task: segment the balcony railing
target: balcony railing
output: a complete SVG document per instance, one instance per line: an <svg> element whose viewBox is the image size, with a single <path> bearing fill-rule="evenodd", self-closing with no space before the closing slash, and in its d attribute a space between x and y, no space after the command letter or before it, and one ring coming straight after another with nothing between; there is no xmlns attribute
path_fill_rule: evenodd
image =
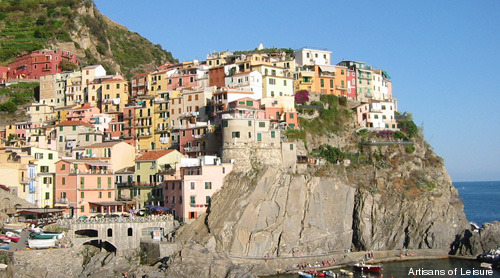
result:
<svg viewBox="0 0 500 278"><path fill-rule="evenodd" d="M57 200L56 198L56 203L64 204L68 204L69 202L67 198L58 198Z"/></svg>
<svg viewBox="0 0 500 278"><path fill-rule="evenodd" d="M200 147L199 146L196 146L192 147L184 147L184 151L188 152L199 151L200 151Z"/></svg>
<svg viewBox="0 0 500 278"><path fill-rule="evenodd" d="M158 182L133 182L133 186L157 186L155 185L160 184L160 182L156 183Z"/></svg>
<svg viewBox="0 0 500 278"><path fill-rule="evenodd" d="M85 170L71 169L70 172L70 174L112 174L114 173L110 170L105 169L93 170Z"/></svg>
<svg viewBox="0 0 500 278"><path fill-rule="evenodd" d="M202 204L190 203L190 207L207 207L210 205L208 204Z"/></svg>

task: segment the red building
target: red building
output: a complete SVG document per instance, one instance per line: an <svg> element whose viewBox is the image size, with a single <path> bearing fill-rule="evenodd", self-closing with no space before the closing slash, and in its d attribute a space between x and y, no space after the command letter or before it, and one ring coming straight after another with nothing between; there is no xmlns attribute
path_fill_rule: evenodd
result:
<svg viewBox="0 0 500 278"><path fill-rule="evenodd" d="M64 60L69 61L75 64L78 64L77 58L75 53L68 51L58 49L54 50L43 49L32 52L28 54L21 55L17 57L15 62L9 64L9 69L7 73L7 80L16 79L38 79L42 75L62 72L60 64Z"/></svg>
<svg viewBox="0 0 500 278"><path fill-rule="evenodd" d="M349 69L347 72L347 76L346 78L348 86L347 87L347 97L351 99L356 99L357 92L356 79L355 74L355 70Z"/></svg>
<svg viewBox="0 0 500 278"><path fill-rule="evenodd" d="M7 82L7 76L9 69L9 67L4 67L0 66L0 84L3 84Z"/></svg>

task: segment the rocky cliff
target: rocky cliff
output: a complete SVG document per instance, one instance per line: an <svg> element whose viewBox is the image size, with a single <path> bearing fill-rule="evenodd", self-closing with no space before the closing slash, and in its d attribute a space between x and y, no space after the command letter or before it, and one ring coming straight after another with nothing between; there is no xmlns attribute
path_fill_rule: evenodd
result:
<svg viewBox="0 0 500 278"><path fill-rule="evenodd" d="M217 272L223 277L232 273L231 269L237 269L230 263L240 258L261 259L267 255L273 257L286 257L327 254L341 251L411 249L449 249L456 236L468 226L461 201L442 162L419 136L410 149L404 144L359 145L355 140L345 141L344 150L359 150L358 163L353 158L350 164L299 165L294 173L273 164L266 164L265 160L257 167L232 173L228 176L222 189L213 197L208 215L182 228L178 240L189 244L172 258L168 272L172 275L189 269L182 254L194 253L193 241L200 245L196 247L219 261L226 260L227 269ZM214 273L213 261L205 265L207 273ZM340 133L339 137L350 138Z"/></svg>

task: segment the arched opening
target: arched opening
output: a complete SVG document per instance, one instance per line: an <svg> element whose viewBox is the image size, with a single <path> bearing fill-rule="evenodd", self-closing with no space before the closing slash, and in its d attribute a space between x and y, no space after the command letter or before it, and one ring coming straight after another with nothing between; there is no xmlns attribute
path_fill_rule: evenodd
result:
<svg viewBox="0 0 500 278"><path fill-rule="evenodd" d="M108 237L112 237L113 236L113 232L111 228L110 227L107 231L107 235Z"/></svg>
<svg viewBox="0 0 500 278"><path fill-rule="evenodd" d="M82 245L87 246L91 246L99 248L100 250L104 249L108 252L116 252L117 250L117 248L111 243L107 241L96 240L92 240L87 242L86 242Z"/></svg>
<svg viewBox="0 0 500 278"><path fill-rule="evenodd" d="M79 230L75 231L75 234L77 238L92 237L98 237L98 231L93 229L81 229L83 230Z"/></svg>
<svg viewBox="0 0 500 278"><path fill-rule="evenodd" d="M102 242L101 246L108 252L116 252L117 250L117 248L111 243L107 241L103 241L105 242Z"/></svg>
<svg viewBox="0 0 500 278"><path fill-rule="evenodd" d="M132 228L128 228L127 232L128 236L133 236L133 229Z"/></svg>

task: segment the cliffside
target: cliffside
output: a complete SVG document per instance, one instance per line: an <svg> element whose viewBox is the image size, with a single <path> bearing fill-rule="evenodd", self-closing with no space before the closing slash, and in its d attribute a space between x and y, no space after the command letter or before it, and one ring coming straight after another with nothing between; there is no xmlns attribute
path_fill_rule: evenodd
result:
<svg viewBox="0 0 500 278"><path fill-rule="evenodd" d="M305 144L310 148L309 153L314 153L313 148L325 142L343 142L342 148L346 156L351 158L349 163L329 163L323 166L309 165L298 165L296 171L292 172L266 160L245 171L240 168L228 176L222 189L213 197L208 216L182 228L178 241L191 242L172 259L167 273L177 273L186 267L182 255L191 251L193 241L204 246L211 255L229 263L239 258L260 259L267 255L274 257L292 257L298 255L319 255L341 251L409 249L449 249L456 236L468 226L461 201L442 162L420 136L413 137L413 145L395 143L384 145L359 144L360 136L353 136L353 126L347 121L343 128L331 135L306 133ZM207 264L207 273L213 271L213 265Z"/></svg>

